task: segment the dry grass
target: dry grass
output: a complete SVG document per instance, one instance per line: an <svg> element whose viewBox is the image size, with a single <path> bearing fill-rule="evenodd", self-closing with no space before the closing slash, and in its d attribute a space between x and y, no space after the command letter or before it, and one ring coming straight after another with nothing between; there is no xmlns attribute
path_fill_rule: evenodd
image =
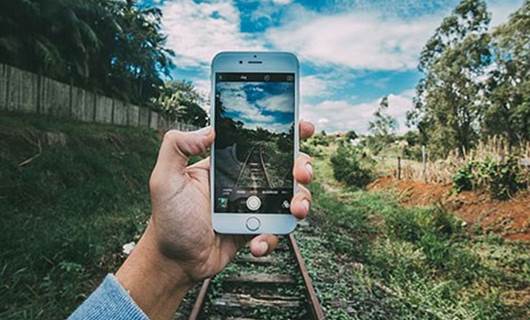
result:
<svg viewBox="0 0 530 320"><path fill-rule="evenodd" d="M466 162L472 160L482 160L487 159L502 160L509 155L513 155L520 159L521 167L525 173L528 181L530 177L530 143L509 148L505 140L498 137L494 137L486 141L482 141L463 158L459 157L457 151L453 152L445 159L433 161L427 160L425 169L421 161L407 160L401 160L401 178L422 181L429 183L437 183L444 184L451 183L454 175L459 168ZM397 176L397 159L393 158L386 158L379 162L378 166L380 171L387 174L391 173L393 176Z"/></svg>

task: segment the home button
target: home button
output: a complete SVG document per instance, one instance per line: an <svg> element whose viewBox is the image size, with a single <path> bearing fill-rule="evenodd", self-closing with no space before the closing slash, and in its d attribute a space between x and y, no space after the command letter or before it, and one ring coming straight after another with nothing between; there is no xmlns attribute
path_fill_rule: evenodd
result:
<svg viewBox="0 0 530 320"><path fill-rule="evenodd" d="M258 230L261 224L261 223L259 219L255 217L251 217L247 219L246 224L247 229L251 231L255 231Z"/></svg>

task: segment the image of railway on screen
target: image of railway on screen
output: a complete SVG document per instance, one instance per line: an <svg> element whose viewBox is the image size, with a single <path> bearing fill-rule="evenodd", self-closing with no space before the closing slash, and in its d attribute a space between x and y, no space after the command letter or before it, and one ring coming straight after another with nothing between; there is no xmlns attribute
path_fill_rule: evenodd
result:
<svg viewBox="0 0 530 320"><path fill-rule="evenodd" d="M291 199L293 195L293 184L292 169L294 158L294 91L295 85L293 73L217 73L215 89L215 127L216 131L215 150L215 212L250 213L288 213Z"/></svg>

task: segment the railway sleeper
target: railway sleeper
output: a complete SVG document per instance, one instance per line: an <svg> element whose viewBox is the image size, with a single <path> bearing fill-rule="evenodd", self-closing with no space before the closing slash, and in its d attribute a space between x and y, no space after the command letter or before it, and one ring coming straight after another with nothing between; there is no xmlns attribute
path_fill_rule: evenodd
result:
<svg viewBox="0 0 530 320"><path fill-rule="evenodd" d="M295 297L272 295L265 295L253 296L249 294L231 293L224 293L220 296L212 301L212 305L218 308L253 308L257 307L264 308L262 307L279 308L298 308L303 305L303 301L299 298Z"/></svg>
<svg viewBox="0 0 530 320"><path fill-rule="evenodd" d="M230 276L224 279L222 283L231 285L240 284L263 285L285 285L296 284L296 281L291 275L285 274L255 273L242 273L236 275Z"/></svg>
<svg viewBox="0 0 530 320"><path fill-rule="evenodd" d="M238 264L246 264L267 265L273 265L279 263L279 259L275 256L271 255L260 257L255 257L248 253L247 254L243 254L238 256L235 261Z"/></svg>

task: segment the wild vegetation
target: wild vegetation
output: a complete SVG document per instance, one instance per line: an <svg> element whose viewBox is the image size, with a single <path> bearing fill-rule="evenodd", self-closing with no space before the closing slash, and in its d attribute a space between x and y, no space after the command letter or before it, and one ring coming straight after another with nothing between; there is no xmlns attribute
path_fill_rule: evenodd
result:
<svg viewBox="0 0 530 320"><path fill-rule="evenodd" d="M471 227L440 207L404 207L399 204L398 196L388 191L376 192L349 187L333 178L331 161L326 155L316 157L314 163L316 178L310 187L313 194L313 213L311 218L319 228L315 231L320 237L301 238L300 243L314 281L329 319L526 319L529 315L528 289L530 276L527 263L529 257L528 244L506 241L493 234L482 233L479 228Z"/></svg>
<svg viewBox="0 0 530 320"><path fill-rule="evenodd" d="M136 235L141 234L150 211L147 181L157 153L159 138L154 131L146 129L104 126L50 120L26 115L0 114L0 212L0 276L2 280L0 292L0 319L48 319L65 318L99 283L104 275L111 270L116 270L123 258L122 245L134 240Z"/></svg>

